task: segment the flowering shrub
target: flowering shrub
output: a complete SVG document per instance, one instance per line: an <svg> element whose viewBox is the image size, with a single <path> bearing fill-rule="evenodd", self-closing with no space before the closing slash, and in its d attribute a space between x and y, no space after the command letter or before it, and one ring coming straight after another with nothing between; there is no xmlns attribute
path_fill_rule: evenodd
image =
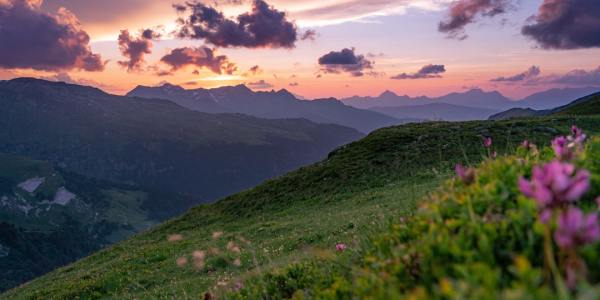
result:
<svg viewBox="0 0 600 300"><path fill-rule="evenodd" d="M342 243L338 243L336 246L336 250L339 252L344 252L346 250L347 246L346 244Z"/></svg>
<svg viewBox="0 0 600 300"><path fill-rule="evenodd" d="M455 170L456 174L460 180L462 180L463 183L467 185L472 184L475 180L476 172L475 174L475 169L471 168L466 168L459 164L455 165Z"/></svg>
<svg viewBox="0 0 600 300"><path fill-rule="evenodd" d="M552 143L552 147L556 155L559 160L568 161L573 159L576 154L582 150L584 141L586 140L586 135L582 131L582 130L575 126L572 126L571 131L572 135L566 137L562 136L555 138Z"/></svg>
<svg viewBox="0 0 600 300"><path fill-rule="evenodd" d="M585 170L580 170L576 171L573 164L556 161L540 166L533 167L532 178L530 182L522 177L519 180L519 186L520 190L525 196L535 199L541 212L540 217L543 222L548 222L552 214L552 210L563 208L572 203L580 199L583 194L588 191L590 184L589 180L590 176L589 172Z"/></svg>
<svg viewBox="0 0 600 300"><path fill-rule="evenodd" d="M456 171L459 180L451 180L445 186L423 201L413 216L390 227L389 232L376 237L361 250L357 249L334 258L326 257L292 265L285 269L248 279L244 288L228 297L249 299L264 298L291 298L348 299L352 298L397 299L600 299L600 227L598 223L596 198L600 185L600 150L600 139L593 139L584 145L585 135L574 126L571 136L565 138L566 144L557 152L556 141L548 148L538 148L530 143L524 143L517 151L518 155L488 160L475 170L457 166Z"/></svg>
<svg viewBox="0 0 600 300"><path fill-rule="evenodd" d="M487 148L491 148L491 147L493 143L493 141L491 137L485 137L483 143L484 147Z"/></svg>
<svg viewBox="0 0 600 300"><path fill-rule="evenodd" d="M558 227L554 236L556 242L559 247L565 250L572 250L592 243L596 241L600 238L600 226L598 223L598 217L596 213L592 213L585 215L579 208L570 208L558 216Z"/></svg>

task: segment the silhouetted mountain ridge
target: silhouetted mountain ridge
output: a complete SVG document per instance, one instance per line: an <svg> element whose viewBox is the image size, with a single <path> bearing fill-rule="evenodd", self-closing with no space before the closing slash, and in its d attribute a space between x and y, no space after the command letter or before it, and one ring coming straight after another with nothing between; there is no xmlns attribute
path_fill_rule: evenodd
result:
<svg viewBox="0 0 600 300"><path fill-rule="evenodd" d="M155 187L170 191L194 194L206 200L214 199L252 186L260 182L321 158L336 147L360 137L360 133L352 129L336 125L321 125L298 119L288 120L269 120L234 114L211 114L195 112L167 100L135 98L111 95L90 87L25 78L0 82L0 152L17 154L56 163L73 172L96 178ZM176 94L177 87L169 85L169 90Z"/></svg>
<svg viewBox="0 0 600 300"><path fill-rule="evenodd" d="M438 103L442 103L480 108L484 108L498 110L506 110L512 108L548 109L567 104L571 101L600 90L598 87L584 87L580 88L572 88L552 89L534 94L519 100L514 100L506 97L497 91L491 91L487 92L480 89L474 89L464 92L456 92L438 97L429 97L425 96L411 97L406 95L400 96L393 92L386 91L377 97L362 97L356 96L340 100L347 104L358 108L367 109L378 107L388 107L411 106Z"/></svg>
<svg viewBox="0 0 600 300"><path fill-rule="evenodd" d="M462 106L444 103L432 103L420 105L395 107L374 107L370 109L385 114L401 119L412 119L424 121L436 121L440 120L449 121L459 121L482 120L486 120L491 115L497 112L497 110L482 108Z"/></svg>
<svg viewBox="0 0 600 300"><path fill-rule="evenodd" d="M363 110L348 106L336 99L330 98L326 103L322 100L310 101L300 100L287 90L254 92L244 85L222 87L213 89L194 89L186 90L180 87L175 89L170 85L156 87L138 86L126 95L134 97L166 99L193 110L210 113L232 112L250 115L262 118L275 119L303 118L317 123L336 124L354 128L366 133L379 128L404 123L392 117L368 110Z"/></svg>

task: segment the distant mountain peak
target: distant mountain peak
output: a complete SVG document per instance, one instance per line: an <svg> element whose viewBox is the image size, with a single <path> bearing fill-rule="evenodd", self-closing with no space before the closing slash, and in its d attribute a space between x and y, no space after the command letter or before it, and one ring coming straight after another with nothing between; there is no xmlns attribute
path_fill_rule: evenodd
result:
<svg viewBox="0 0 600 300"><path fill-rule="evenodd" d="M175 85L167 82L167 83L162 84L160 87L161 89L175 91L181 91L185 90L184 88L178 85Z"/></svg>
<svg viewBox="0 0 600 300"><path fill-rule="evenodd" d="M277 90L276 94L288 97L296 98L293 93L292 93L286 89L282 89L278 91Z"/></svg>
<svg viewBox="0 0 600 300"><path fill-rule="evenodd" d="M483 89L479 88L475 88L471 89L465 92L467 94L484 94L486 93Z"/></svg>
<svg viewBox="0 0 600 300"><path fill-rule="evenodd" d="M237 90L238 90L246 92L251 92L253 91L244 84L240 84L232 87L236 89Z"/></svg>
<svg viewBox="0 0 600 300"><path fill-rule="evenodd" d="M380 98L382 98L397 97L399 96L395 93L389 90L387 90L383 92L379 97Z"/></svg>

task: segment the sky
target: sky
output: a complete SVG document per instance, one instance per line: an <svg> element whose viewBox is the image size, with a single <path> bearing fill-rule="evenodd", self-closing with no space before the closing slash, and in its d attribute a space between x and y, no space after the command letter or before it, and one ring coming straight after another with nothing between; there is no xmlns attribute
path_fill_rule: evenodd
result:
<svg viewBox="0 0 600 300"><path fill-rule="evenodd" d="M138 85L152 86L167 82L192 89L244 84L255 90L285 89L309 99L326 97L377 96L387 89L398 94L436 96L473 89L497 90L514 99L554 87L600 86L600 2L596 0L212 0L205 1L131 0L0 0L0 79L28 76L95 86L114 94L124 94Z"/></svg>

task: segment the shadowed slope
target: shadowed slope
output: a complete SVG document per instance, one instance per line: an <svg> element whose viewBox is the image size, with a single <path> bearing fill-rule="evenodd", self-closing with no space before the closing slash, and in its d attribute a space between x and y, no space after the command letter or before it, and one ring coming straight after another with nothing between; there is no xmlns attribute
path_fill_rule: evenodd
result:
<svg viewBox="0 0 600 300"><path fill-rule="evenodd" d="M439 182L447 177L455 162L477 163L487 154L481 143L483 135L494 137L494 150L499 152L512 151L525 138L542 145L575 123L592 132L600 129L600 120L596 117L562 118L521 121L416 124L378 130L362 140L333 152L327 160L265 183L255 188L224 199L214 204L195 208L180 218L168 222L148 232L68 266L3 295L6 298L67 298L112 297L116 299L127 298L196 298L222 280L227 281L238 275L249 275L260 270L281 266L305 256L316 255L310 248L330 248L338 241L364 239L381 229L387 218L410 213L417 199L434 189ZM200 268L192 267L193 251L206 250L206 260ZM227 250L229 241L237 243L242 253ZM168 235L181 234L182 240L178 242L167 242ZM184 257L190 262L182 267L177 266L176 261ZM223 231L224 235L216 240L210 236L216 231ZM240 266L236 266L236 258L240 258ZM213 253L212 248L221 250Z"/></svg>

